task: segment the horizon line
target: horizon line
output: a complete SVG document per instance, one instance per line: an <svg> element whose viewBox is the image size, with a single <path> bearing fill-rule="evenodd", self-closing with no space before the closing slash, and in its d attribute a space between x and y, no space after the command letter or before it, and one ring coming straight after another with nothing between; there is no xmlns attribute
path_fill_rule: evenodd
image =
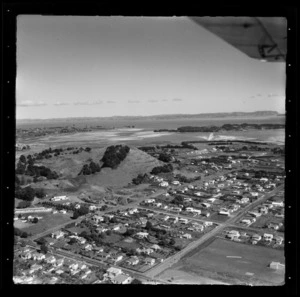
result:
<svg viewBox="0 0 300 297"><path fill-rule="evenodd" d="M83 117L71 117L49 118L22 118L20 119L16 118L16 122L19 121L40 121L53 120L74 119L96 119L123 118L148 118L152 117L173 116L189 116L206 115L215 114L213 115L222 114L236 114L234 113L247 114L260 113L265 112L270 113L274 113L278 115L285 115L285 113L281 113L277 111L271 110L257 110L259 111L255 111L247 112L243 111L223 112L212 112L202 113L190 114L186 113L182 114L166 114L144 115L121 115L90 117L87 116Z"/></svg>

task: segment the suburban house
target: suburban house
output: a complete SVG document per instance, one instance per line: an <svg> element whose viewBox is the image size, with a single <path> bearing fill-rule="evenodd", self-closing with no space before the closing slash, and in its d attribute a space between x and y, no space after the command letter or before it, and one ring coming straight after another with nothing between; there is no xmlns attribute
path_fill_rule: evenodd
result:
<svg viewBox="0 0 300 297"><path fill-rule="evenodd" d="M140 262L139 261L138 257L134 256L131 257L131 258L127 260L127 263L130 265L136 265Z"/></svg>
<svg viewBox="0 0 300 297"><path fill-rule="evenodd" d="M165 181L161 182L159 185L162 187L168 187L169 185L169 183Z"/></svg>
<svg viewBox="0 0 300 297"><path fill-rule="evenodd" d="M35 252L31 254L32 259L35 260L39 260L37 261L45 259L46 256L44 256L46 255L41 253Z"/></svg>
<svg viewBox="0 0 300 297"><path fill-rule="evenodd" d="M264 234L263 236L266 241L272 241L273 237L273 234L269 234L265 233Z"/></svg>
<svg viewBox="0 0 300 297"><path fill-rule="evenodd" d="M52 233L51 236L53 238L58 239L64 237L65 233L59 230L57 231Z"/></svg>
<svg viewBox="0 0 300 297"><path fill-rule="evenodd" d="M147 237L149 234L150 233L144 232L140 232L136 233L136 235L137 237L142 239L143 238Z"/></svg>
<svg viewBox="0 0 300 297"><path fill-rule="evenodd" d="M278 201L274 201L273 200L272 205L275 206L283 207L284 205L283 201L277 202Z"/></svg>
<svg viewBox="0 0 300 297"><path fill-rule="evenodd" d="M129 276L124 274L120 274L118 275L114 278L112 279L112 283L117 284L130 284L132 280L133 279Z"/></svg>
<svg viewBox="0 0 300 297"><path fill-rule="evenodd" d="M187 233L186 233L183 235L181 236L187 239L191 239L192 238L191 234Z"/></svg>
<svg viewBox="0 0 300 297"><path fill-rule="evenodd" d="M144 260L145 264L150 265L151 266L155 264L155 259L154 258L146 257Z"/></svg>
<svg viewBox="0 0 300 297"><path fill-rule="evenodd" d="M258 212L252 211L250 211L247 213L254 217L260 217L262 214Z"/></svg>
<svg viewBox="0 0 300 297"><path fill-rule="evenodd" d="M52 264L56 262L56 258L52 255L47 255L45 259L45 263L46 262L50 264Z"/></svg>
<svg viewBox="0 0 300 297"><path fill-rule="evenodd" d="M252 240L254 240L258 242L259 241L262 239L262 236L258 234L254 234L253 236L252 234Z"/></svg>
<svg viewBox="0 0 300 297"><path fill-rule="evenodd" d="M106 274L107 272L108 276L112 278L117 276L118 275L122 274L122 270L118 268L110 267L111 268L107 269Z"/></svg>
<svg viewBox="0 0 300 297"><path fill-rule="evenodd" d="M151 247L152 249L156 251L161 249L161 247L159 245L155 244L154 243Z"/></svg>
<svg viewBox="0 0 300 297"><path fill-rule="evenodd" d="M220 210L219 210L218 214L223 215L230 216L230 212L228 210L222 209Z"/></svg>
<svg viewBox="0 0 300 297"><path fill-rule="evenodd" d="M68 199L67 196L55 196L49 200L53 201L59 201Z"/></svg>
<svg viewBox="0 0 300 297"><path fill-rule="evenodd" d="M92 221L96 222L98 225L99 222L103 222L104 221L104 217L98 215L94 215L91 219L92 219Z"/></svg>
<svg viewBox="0 0 300 297"><path fill-rule="evenodd" d="M273 240L275 240L275 243L279 245L281 245L283 241L283 237L279 236L274 236Z"/></svg>

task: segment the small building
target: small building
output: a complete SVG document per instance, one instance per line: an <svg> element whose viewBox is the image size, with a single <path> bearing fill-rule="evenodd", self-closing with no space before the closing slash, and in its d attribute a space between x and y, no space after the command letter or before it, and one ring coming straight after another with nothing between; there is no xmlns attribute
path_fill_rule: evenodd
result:
<svg viewBox="0 0 300 297"><path fill-rule="evenodd" d="M135 256L132 256L131 258L127 260L127 262L129 265L133 265L133 266L138 264L139 262L139 258Z"/></svg>
<svg viewBox="0 0 300 297"><path fill-rule="evenodd" d="M136 236L140 238L144 238L148 236L150 234L146 232L139 232L135 234L137 235Z"/></svg>
<svg viewBox="0 0 300 297"><path fill-rule="evenodd" d="M112 283L117 284L130 284L132 280L133 279L129 276L124 274L120 274L118 275L114 278L112 279Z"/></svg>
<svg viewBox="0 0 300 297"><path fill-rule="evenodd" d="M144 260L145 264L150 265L151 266L155 264L155 259L154 258L146 257Z"/></svg>
<svg viewBox="0 0 300 297"><path fill-rule="evenodd" d="M65 233L59 230L57 231L52 233L51 236L53 238L58 239L64 237Z"/></svg>
<svg viewBox="0 0 300 297"><path fill-rule="evenodd" d="M118 268L113 267L109 267L111 268L107 269L107 271L106 271L109 276L112 277L116 277L118 275L122 274L122 270Z"/></svg>
<svg viewBox="0 0 300 297"><path fill-rule="evenodd" d="M266 241L272 241L273 237L274 237L273 234L269 234L265 233L264 234L263 236Z"/></svg>
<svg viewBox="0 0 300 297"><path fill-rule="evenodd" d="M280 270L284 270L285 268L285 264L281 264L280 262L274 262L274 261L270 263L269 266L271 269Z"/></svg>

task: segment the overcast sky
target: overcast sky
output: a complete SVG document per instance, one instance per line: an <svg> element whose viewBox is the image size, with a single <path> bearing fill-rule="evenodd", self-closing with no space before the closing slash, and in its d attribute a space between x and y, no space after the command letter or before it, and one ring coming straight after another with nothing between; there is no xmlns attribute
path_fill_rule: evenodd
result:
<svg viewBox="0 0 300 297"><path fill-rule="evenodd" d="M219 38L185 17L162 18L136 17L47 16L20 15L17 21L17 80L16 85L17 119L32 118L91 117L122 115L147 115L184 113L188 114L218 112L273 110L281 113L285 112L285 63L266 63L250 58Z"/></svg>

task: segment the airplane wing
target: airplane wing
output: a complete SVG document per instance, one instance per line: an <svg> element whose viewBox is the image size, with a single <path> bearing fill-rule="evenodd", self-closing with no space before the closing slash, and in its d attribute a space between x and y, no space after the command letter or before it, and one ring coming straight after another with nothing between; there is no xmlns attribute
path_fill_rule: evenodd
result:
<svg viewBox="0 0 300 297"><path fill-rule="evenodd" d="M281 17L190 17L193 21L202 26L209 31L215 34L247 55L252 58L258 59L262 61L275 62L286 62L287 42L287 22L285 18Z"/></svg>

